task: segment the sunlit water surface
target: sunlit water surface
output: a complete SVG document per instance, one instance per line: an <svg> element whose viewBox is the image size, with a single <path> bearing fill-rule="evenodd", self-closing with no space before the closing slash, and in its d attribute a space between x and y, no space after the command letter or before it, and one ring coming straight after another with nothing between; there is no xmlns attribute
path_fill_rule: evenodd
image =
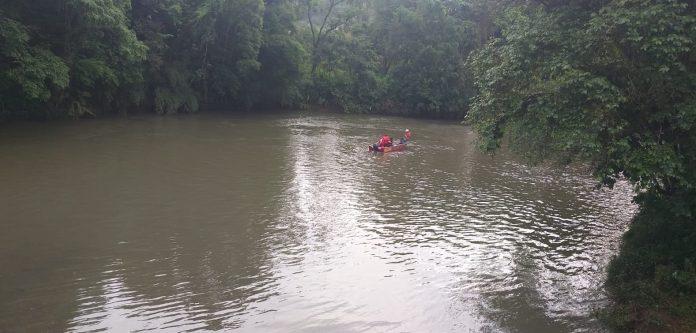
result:
<svg viewBox="0 0 696 333"><path fill-rule="evenodd" d="M144 117L73 122L15 124L0 126L0 332L118 331L365 332L557 332L602 330L592 312L606 303L602 287L606 267L634 210L629 186L620 183L614 190L594 190L594 181L581 169L530 168L505 152L491 157L476 151L472 130L457 124L409 119L311 114L307 115ZM397 136L407 126L414 132L413 142L406 152L381 155L366 153L366 146L384 131Z"/></svg>

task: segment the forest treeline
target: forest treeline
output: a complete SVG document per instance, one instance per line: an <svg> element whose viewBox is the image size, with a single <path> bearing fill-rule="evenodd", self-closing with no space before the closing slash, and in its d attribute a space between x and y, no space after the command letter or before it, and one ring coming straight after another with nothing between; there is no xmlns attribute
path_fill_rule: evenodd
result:
<svg viewBox="0 0 696 333"><path fill-rule="evenodd" d="M492 30L492 18L488 2L378 0L374 1L328 0L51 0L24 1L1 0L0 5L0 116L7 118L34 118L81 117L120 112L155 112L161 114L194 112L202 108L251 109L297 108L319 106L361 113L380 112L455 118L464 116L473 90L464 64L469 53L484 42Z"/></svg>
<svg viewBox="0 0 696 333"><path fill-rule="evenodd" d="M564 164L589 160L600 183L610 186L620 178L635 184L640 211L624 239L620 255L610 264L607 285L613 304L601 314L615 329L651 331L659 330L690 331L696 329L696 56L696 4L694 0L215 0L0 0L0 118L79 118L119 112L185 113L207 108L250 110L319 106L357 113L391 113L435 117L464 118L478 131L481 147L492 152L504 143L533 161L554 160Z"/></svg>

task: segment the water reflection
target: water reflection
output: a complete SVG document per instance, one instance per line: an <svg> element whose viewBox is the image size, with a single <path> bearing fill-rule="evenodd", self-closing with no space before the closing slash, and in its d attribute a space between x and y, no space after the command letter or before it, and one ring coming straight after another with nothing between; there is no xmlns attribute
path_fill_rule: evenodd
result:
<svg viewBox="0 0 696 333"><path fill-rule="evenodd" d="M493 157L479 154L472 146L473 134L463 126L405 119L334 115L243 117L205 115L181 118L143 118L76 123L15 125L0 134L0 176L3 218L0 222L0 331L90 331L103 329L125 331L206 331L227 330L277 332L298 331L537 331L593 331L600 329L590 313L605 302L601 287L603 270L633 212L630 188L621 183L614 191L593 191L594 182L577 169L530 168L504 153ZM407 152L371 156L363 147L384 129L394 134L411 127L415 140Z"/></svg>

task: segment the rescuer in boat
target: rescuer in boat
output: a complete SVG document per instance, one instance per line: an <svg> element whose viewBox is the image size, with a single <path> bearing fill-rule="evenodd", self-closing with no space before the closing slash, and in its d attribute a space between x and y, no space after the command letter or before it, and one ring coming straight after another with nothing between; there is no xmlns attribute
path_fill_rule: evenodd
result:
<svg viewBox="0 0 696 333"><path fill-rule="evenodd" d="M373 145L373 149L378 152L378 148L383 147L388 147L392 146L392 138L385 134L383 134L380 139L379 142Z"/></svg>
<svg viewBox="0 0 696 333"><path fill-rule="evenodd" d="M393 142L391 137L389 135L383 134L380 139L378 145L380 147L388 147L392 146Z"/></svg>
<svg viewBox="0 0 696 333"><path fill-rule="evenodd" d="M383 134L380 139L378 143L372 145L371 149L374 151L379 151L379 148L389 147L394 145L394 144L393 140L388 136L389 135ZM401 144L405 144L410 141L411 137L411 133L409 129L405 129L404 136L398 140L398 144L403 145Z"/></svg>
<svg viewBox="0 0 696 333"><path fill-rule="evenodd" d="M404 133L404 137L401 140L401 144L405 144L406 142L410 141L411 137L411 133L409 129L406 129Z"/></svg>

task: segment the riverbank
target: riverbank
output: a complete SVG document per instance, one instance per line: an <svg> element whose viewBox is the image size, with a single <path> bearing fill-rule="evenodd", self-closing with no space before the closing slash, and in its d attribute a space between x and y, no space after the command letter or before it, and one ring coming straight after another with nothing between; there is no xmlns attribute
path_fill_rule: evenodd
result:
<svg viewBox="0 0 696 333"><path fill-rule="evenodd" d="M405 109L401 110L394 109L390 111L382 110L378 112L374 111L365 110L365 112L348 112L339 106L330 106L315 104L300 109L294 108L269 108L247 109L221 105L202 105L199 111L191 112L186 112L162 114L158 114L152 111L141 108L137 108L118 112L87 114L76 117L70 115L66 112L40 113L24 113L17 115L3 117L0 113L0 124L21 121L37 121L41 122L71 120L107 119L137 116L151 116L176 117L199 114L219 114L242 115L268 115L276 114L280 115L295 114L311 114L358 115L388 117L401 117L425 120L439 120L456 122L462 120L464 113L459 115L428 113L429 112L416 113Z"/></svg>
<svg viewBox="0 0 696 333"><path fill-rule="evenodd" d="M665 209L646 206L633 220L629 231L624 235L620 252L609 265L606 286L612 302L600 315L608 325L618 331L661 332L696 332L696 224L692 218L676 216Z"/></svg>

